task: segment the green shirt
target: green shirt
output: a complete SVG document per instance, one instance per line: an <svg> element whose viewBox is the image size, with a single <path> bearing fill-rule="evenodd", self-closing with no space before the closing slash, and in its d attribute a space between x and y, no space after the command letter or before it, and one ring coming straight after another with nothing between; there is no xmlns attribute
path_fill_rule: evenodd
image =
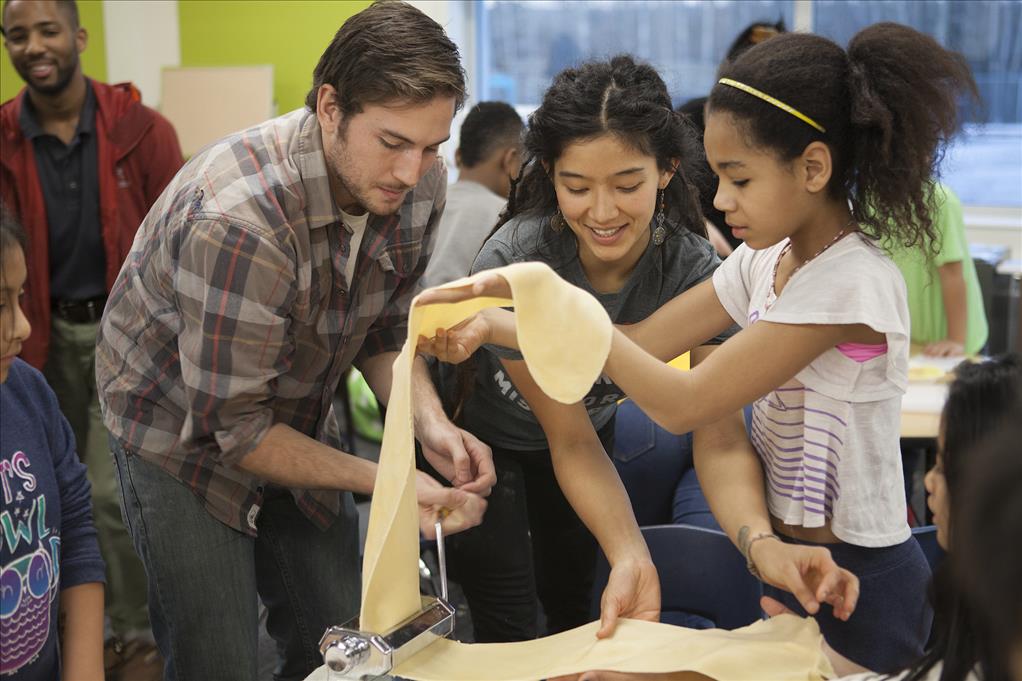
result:
<svg viewBox="0 0 1022 681"><path fill-rule="evenodd" d="M967 354L977 353L985 344L989 332L980 288L974 264L969 252L960 200L949 188L935 183L934 190L937 194L937 208L933 216L935 229L941 242L936 256L928 261L926 252L918 247L907 249L900 247L890 249L892 258L902 273L906 282L911 321L911 341L923 345L947 338L947 321L939 275L937 269L946 263L961 262L966 289L967 318L965 348Z"/></svg>

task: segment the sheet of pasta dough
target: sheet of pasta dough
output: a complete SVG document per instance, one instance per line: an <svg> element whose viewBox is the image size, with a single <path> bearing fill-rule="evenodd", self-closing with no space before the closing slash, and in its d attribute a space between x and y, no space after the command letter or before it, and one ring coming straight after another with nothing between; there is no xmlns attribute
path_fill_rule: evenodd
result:
<svg viewBox="0 0 1022 681"><path fill-rule="evenodd" d="M510 282L514 300L488 298L421 307L414 305L410 313L408 338L396 363L364 555L361 624L366 631L385 631L418 611L418 521L414 483L414 449L411 395L411 370L418 334L432 336L437 328L449 328L483 308L514 306L521 350L537 385L553 398L565 403L579 402L599 376L610 349L612 327L607 314L595 298L561 280L548 266L538 263L518 263L496 270ZM622 621L612 639L596 640L597 622L536 641L494 644L467 644L441 639L393 671L397 676L424 681L523 681L594 669L640 672L694 671L721 680L823 679L833 674L822 652L819 630L813 620L784 616L734 631L710 630L698 631L662 624L631 620ZM329 677L322 666L308 678L323 681ZM447 287L465 286L467 280L458 280Z"/></svg>

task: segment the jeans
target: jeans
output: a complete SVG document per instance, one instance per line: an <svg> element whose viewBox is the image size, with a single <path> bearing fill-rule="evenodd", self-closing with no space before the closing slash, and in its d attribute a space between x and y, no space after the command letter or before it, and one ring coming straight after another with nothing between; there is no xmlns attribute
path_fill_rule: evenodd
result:
<svg viewBox="0 0 1022 681"><path fill-rule="evenodd" d="M716 530L720 529L701 490L694 466L693 457L692 434L675 435L657 425L630 399L619 405L616 419L613 455L614 463L631 500L636 519L640 526L664 524L686 524Z"/></svg>
<svg viewBox="0 0 1022 681"><path fill-rule="evenodd" d="M44 371L45 377L57 396L62 411L72 428L80 460L86 465L91 491L94 521L101 553L106 565L105 610L114 633L126 639L148 634L150 626L147 612L145 571L133 549L122 519L115 472L108 444L109 437L101 414L95 376L95 346L99 322L78 324L53 316L51 328L51 343Z"/></svg>
<svg viewBox="0 0 1022 681"><path fill-rule="evenodd" d="M476 643L530 640L540 635L538 602L542 604L546 622L545 633L552 634L587 623L595 572L597 543L564 496L556 479L549 450L519 451L492 447L497 481L491 492L483 522L478 526L447 538L447 564L450 575L463 588L471 613ZM606 450L610 451L613 434L613 420L598 432ZM419 466L443 481L420 455Z"/></svg>
<svg viewBox="0 0 1022 681"><path fill-rule="evenodd" d="M121 484L124 518L148 577L150 615L158 647L165 660L164 681L250 681L257 677L258 599L268 610L267 631L276 643L279 660L274 679L303 679L322 663L317 644L327 626L340 624L357 614L360 596L357 512L350 494L344 493L341 516L325 531L320 530L298 510L290 493L282 488L268 487L257 523L258 537L251 537L222 524L207 513L200 500L189 488L155 465L124 449L118 441L110 442Z"/></svg>

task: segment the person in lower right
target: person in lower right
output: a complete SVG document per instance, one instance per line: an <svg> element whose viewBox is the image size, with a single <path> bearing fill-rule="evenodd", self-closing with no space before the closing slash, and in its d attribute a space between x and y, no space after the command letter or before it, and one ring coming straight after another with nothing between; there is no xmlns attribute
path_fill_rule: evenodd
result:
<svg viewBox="0 0 1022 681"><path fill-rule="evenodd" d="M1007 354L982 363L963 363L957 368L942 415L936 464L926 475L927 503L933 515L939 545L951 554L935 570L929 592L935 614L930 649L909 668L893 677L895 681L1003 681L1022 678L1022 593L1017 575L1022 574L1022 554L1018 540L1022 535L1022 457L1017 454L1022 431L1016 416L1022 408L1022 357ZM872 681L880 678L872 673L850 676L846 681ZM778 612L774 604L764 603L770 613Z"/></svg>

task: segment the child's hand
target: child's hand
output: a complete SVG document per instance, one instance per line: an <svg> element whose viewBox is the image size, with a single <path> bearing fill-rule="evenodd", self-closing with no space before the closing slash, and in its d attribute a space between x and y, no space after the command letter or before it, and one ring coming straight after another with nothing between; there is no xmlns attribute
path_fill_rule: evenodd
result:
<svg viewBox="0 0 1022 681"><path fill-rule="evenodd" d="M824 638L820 640L822 648L837 676L842 677L871 671L849 660L835 651ZM770 618L784 614L796 614L778 601L768 596L762 596L760 602L761 608ZM585 681L584 677L579 681Z"/></svg>
<svg viewBox="0 0 1022 681"><path fill-rule="evenodd" d="M789 544L775 540L759 542L751 548L753 561L764 581L793 594L809 614L817 614L821 603L830 603L836 618L846 620L853 614L859 593L859 581L855 575L837 565L826 548Z"/></svg>
<svg viewBox="0 0 1022 681"><path fill-rule="evenodd" d="M770 618L785 614L796 614L782 603L771 597L767 596L762 596L760 602L761 609L766 613L767 617Z"/></svg>
<svg viewBox="0 0 1022 681"><path fill-rule="evenodd" d="M963 356L965 353L963 344L950 339L943 340L934 342L927 345L923 348L923 354L932 357L952 357Z"/></svg>

